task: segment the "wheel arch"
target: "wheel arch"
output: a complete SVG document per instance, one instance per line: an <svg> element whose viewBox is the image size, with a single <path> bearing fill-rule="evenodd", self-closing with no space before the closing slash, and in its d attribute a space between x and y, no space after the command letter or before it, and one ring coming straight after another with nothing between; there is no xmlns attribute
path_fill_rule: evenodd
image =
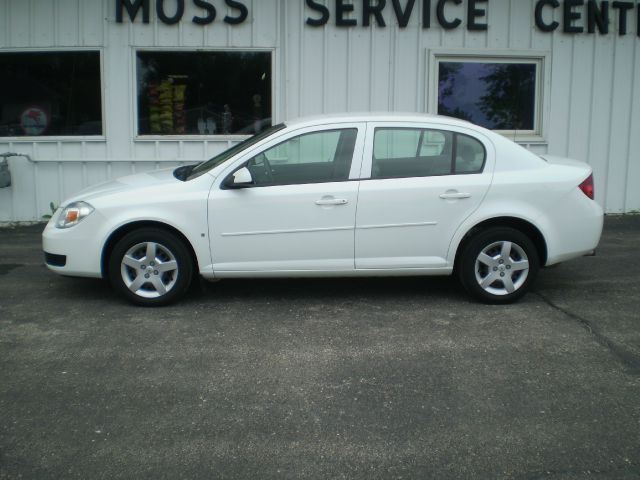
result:
<svg viewBox="0 0 640 480"><path fill-rule="evenodd" d="M519 231L528 236L534 244L536 248L540 262L540 268L546 264L548 255L548 249L546 240L540 229L530 222L526 220L515 217L505 216L487 219L475 225L468 230L459 243L456 250L454 264L454 270L457 269L458 264L461 253L471 238L480 232L495 227L509 227Z"/></svg>
<svg viewBox="0 0 640 480"><path fill-rule="evenodd" d="M192 244L184 234L176 228L163 222L148 220L142 221L135 221L122 225L112 232L104 244L101 256L101 273L103 278L108 278L109 262L109 258L116 244L129 233L140 228L155 228L164 230L177 236L184 244L188 248L193 264L195 273L198 271L198 259Z"/></svg>

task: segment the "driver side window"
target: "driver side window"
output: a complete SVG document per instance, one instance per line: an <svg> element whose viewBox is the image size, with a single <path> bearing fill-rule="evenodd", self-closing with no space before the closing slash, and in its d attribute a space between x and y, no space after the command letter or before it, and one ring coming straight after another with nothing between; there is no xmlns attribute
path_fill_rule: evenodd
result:
<svg viewBox="0 0 640 480"><path fill-rule="evenodd" d="M254 181L254 185L258 187L263 186L299 184L331 182L347 180L351 166L358 130L354 128L348 129L328 130L300 135L277 145L259 154L248 162L247 167L251 173Z"/></svg>

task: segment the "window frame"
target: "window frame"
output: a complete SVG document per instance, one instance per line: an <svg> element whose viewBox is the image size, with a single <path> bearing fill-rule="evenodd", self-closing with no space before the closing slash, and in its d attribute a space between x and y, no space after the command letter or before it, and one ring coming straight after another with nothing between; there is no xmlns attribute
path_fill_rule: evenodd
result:
<svg viewBox="0 0 640 480"><path fill-rule="evenodd" d="M550 61L550 53L546 51L540 51L530 50L526 51L510 50L506 51L488 50L433 49L427 52L428 79L426 111L438 115L439 73L440 62L479 63L531 64L536 65L536 71L534 109L534 128L530 130L491 130L517 142L528 143L546 143L546 125L548 125L548 115L550 104Z"/></svg>
<svg viewBox="0 0 640 480"><path fill-rule="evenodd" d="M14 48L4 48L0 50L0 53L56 53L79 52L96 52L99 56L99 67L101 114L102 130L102 134L98 135L70 135L8 136L0 136L0 141L7 142L49 142L72 141L76 142L95 141L105 141L108 136L108 126L105 108L106 104L105 91L105 76L104 47L90 46L85 47L36 47Z"/></svg>
<svg viewBox="0 0 640 480"><path fill-rule="evenodd" d="M449 129L429 127L389 126L384 126L378 125L373 127L372 140L371 167L370 180L384 180L414 178L426 178L450 176L478 175L483 174L487 163L488 151L484 143L476 137L460 131ZM449 133L452 137L452 146L449 173L426 175L416 175L400 176L378 177L373 177L373 164L375 148L376 134L378 130L400 130L419 131L422 137L426 131ZM483 148L483 161L478 171L457 173L456 169L456 165L458 142L458 136L464 136L476 141ZM393 160L393 158L388 158L387 160ZM420 158L417 154L415 158ZM397 159L403 157L393 157ZM418 147L423 146L419 143Z"/></svg>
<svg viewBox="0 0 640 480"><path fill-rule="evenodd" d="M138 130L138 99L137 53L141 52L160 53L164 52L173 53L247 53L262 52L270 54L271 74L271 111L272 125L278 124L277 117L275 109L277 105L276 96L277 91L276 87L277 79L276 48L249 47L245 48L210 48L188 47L131 47L131 74L130 79L132 91L131 125L133 130L132 138L134 142L185 141L196 141L235 142L242 141L252 136L243 134L171 134L167 135L149 134L140 134Z"/></svg>

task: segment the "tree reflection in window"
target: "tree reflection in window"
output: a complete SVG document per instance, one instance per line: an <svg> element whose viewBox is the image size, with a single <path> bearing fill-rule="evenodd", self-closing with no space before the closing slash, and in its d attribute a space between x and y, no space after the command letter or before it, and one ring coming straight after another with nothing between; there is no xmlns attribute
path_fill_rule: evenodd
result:
<svg viewBox="0 0 640 480"><path fill-rule="evenodd" d="M517 63L447 62L441 61L439 65L438 104L438 113L466 120L493 130L535 130L536 91L537 63Z"/></svg>

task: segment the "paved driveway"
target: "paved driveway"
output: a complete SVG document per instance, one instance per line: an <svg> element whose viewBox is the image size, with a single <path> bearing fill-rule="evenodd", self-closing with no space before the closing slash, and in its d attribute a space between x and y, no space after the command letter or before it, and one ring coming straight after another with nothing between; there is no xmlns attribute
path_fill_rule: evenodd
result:
<svg viewBox="0 0 640 480"><path fill-rule="evenodd" d="M598 256L584 258L542 271L535 292L516 305L497 307L472 303L451 278L229 281L198 286L181 305L160 309L140 309L124 303L101 281L66 279L50 273L42 266L39 245L40 227L0 230L0 478L147 478L196 479L399 478L640 479L640 216L609 218Z"/></svg>

